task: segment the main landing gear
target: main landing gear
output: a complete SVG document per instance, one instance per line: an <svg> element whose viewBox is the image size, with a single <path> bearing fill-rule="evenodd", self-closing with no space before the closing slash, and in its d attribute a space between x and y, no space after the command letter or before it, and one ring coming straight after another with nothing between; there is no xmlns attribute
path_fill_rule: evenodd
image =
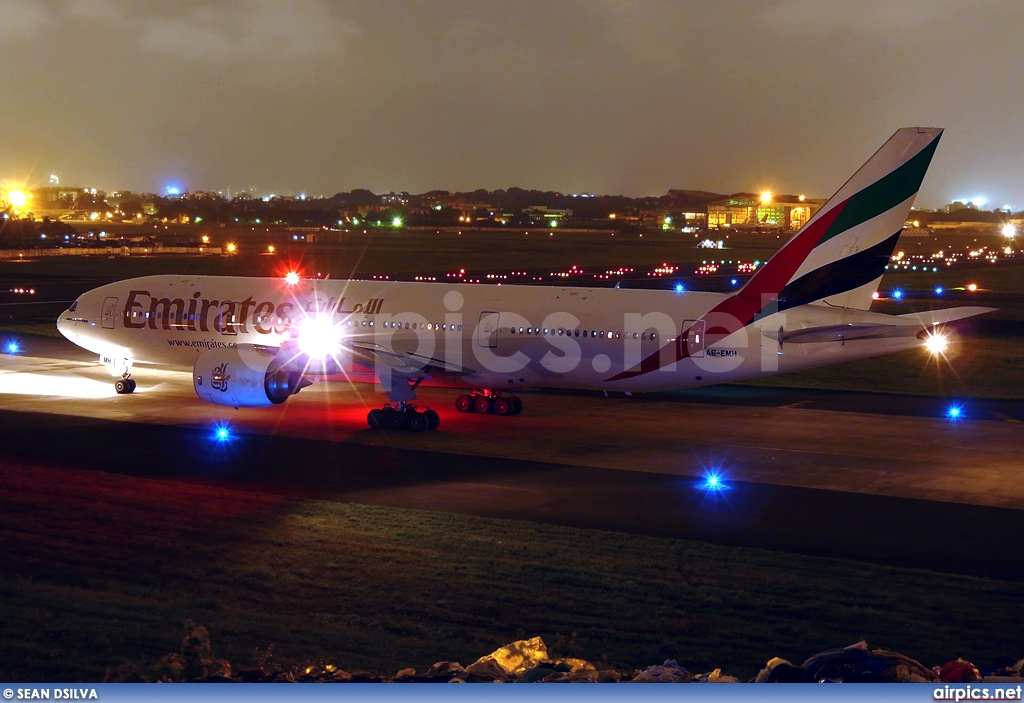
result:
<svg viewBox="0 0 1024 703"><path fill-rule="evenodd" d="M414 405L400 401L397 405L389 404L380 409L371 410L368 414L367 421L370 428L396 431L401 430L413 432L434 431L439 425L440 419L438 413L432 409L420 410Z"/></svg>
<svg viewBox="0 0 1024 703"><path fill-rule="evenodd" d="M455 401L457 412L466 413L493 414L505 416L510 415L519 415L522 411L523 405L522 401L518 396L504 394L498 391L492 391L488 389L484 389L461 395Z"/></svg>
<svg viewBox="0 0 1024 703"><path fill-rule="evenodd" d="M136 389L137 385L135 380L126 375L116 381L114 385L117 394L132 394Z"/></svg>

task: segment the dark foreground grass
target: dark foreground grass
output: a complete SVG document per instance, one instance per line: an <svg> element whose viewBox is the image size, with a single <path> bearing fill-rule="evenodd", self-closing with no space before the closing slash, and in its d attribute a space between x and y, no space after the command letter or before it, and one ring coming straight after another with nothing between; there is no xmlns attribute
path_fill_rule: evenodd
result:
<svg viewBox="0 0 1024 703"><path fill-rule="evenodd" d="M673 657L693 671L717 667L746 678L772 656L801 661L813 652L866 638L872 645L898 650L934 665L962 655L982 663L998 655L1021 656L1016 614L1024 597L1024 585L682 541L429 512L285 498L246 492L232 487L8 464L0 460L0 554L4 567L0 576L0 680L93 681L125 662L150 663L179 647L182 622L188 617L209 628L215 654L245 668L272 649L274 660L287 667L325 660L345 669L390 674L409 665L421 671L439 659L469 662L511 640L539 634L552 643L560 634L573 641L562 649L627 671Z"/></svg>
<svg viewBox="0 0 1024 703"><path fill-rule="evenodd" d="M0 324L0 337L15 337L21 335L50 338L63 338L56 326L55 321L47 320L41 320L39 321L25 321Z"/></svg>

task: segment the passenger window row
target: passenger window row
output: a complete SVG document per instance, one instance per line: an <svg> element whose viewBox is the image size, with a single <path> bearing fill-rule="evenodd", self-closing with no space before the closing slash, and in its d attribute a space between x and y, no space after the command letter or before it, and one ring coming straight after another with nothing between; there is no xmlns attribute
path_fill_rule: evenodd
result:
<svg viewBox="0 0 1024 703"><path fill-rule="evenodd" d="M579 337L599 339L620 339L623 335L619 331L589 330L554 328L513 327L509 329L511 334L551 336L560 336ZM633 339L649 340L655 340L657 336L656 332L646 333L632 332Z"/></svg>

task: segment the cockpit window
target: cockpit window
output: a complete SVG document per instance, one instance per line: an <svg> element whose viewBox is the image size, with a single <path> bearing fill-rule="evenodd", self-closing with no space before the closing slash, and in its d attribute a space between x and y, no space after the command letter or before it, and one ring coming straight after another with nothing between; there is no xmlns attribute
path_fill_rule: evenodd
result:
<svg viewBox="0 0 1024 703"><path fill-rule="evenodd" d="M75 312L78 306L78 302L76 299L76 301L72 303L68 310L70 312Z"/></svg>

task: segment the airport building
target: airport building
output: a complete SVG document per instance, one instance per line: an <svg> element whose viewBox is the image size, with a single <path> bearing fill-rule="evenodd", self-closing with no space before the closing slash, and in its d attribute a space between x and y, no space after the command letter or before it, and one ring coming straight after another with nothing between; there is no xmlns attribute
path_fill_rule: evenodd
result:
<svg viewBox="0 0 1024 703"><path fill-rule="evenodd" d="M707 206L707 223L708 229L734 228L791 231L797 230L811 218L826 201L807 198L802 195L777 195L767 192L759 194L749 193L737 193L715 201L709 202Z"/></svg>

